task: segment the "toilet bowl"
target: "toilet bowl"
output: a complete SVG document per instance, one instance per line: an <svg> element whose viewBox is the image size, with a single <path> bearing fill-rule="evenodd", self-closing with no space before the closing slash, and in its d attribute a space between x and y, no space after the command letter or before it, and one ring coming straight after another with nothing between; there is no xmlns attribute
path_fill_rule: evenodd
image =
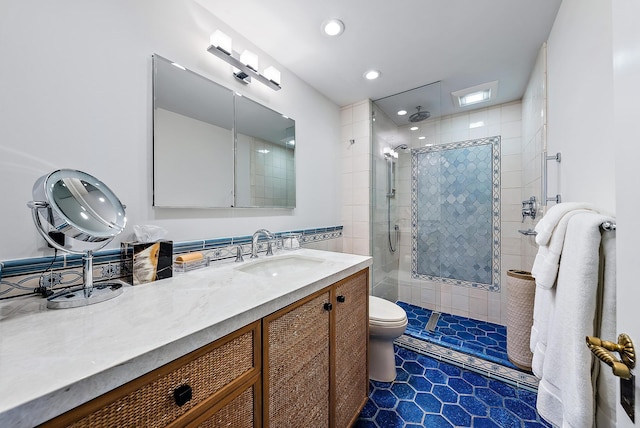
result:
<svg viewBox="0 0 640 428"><path fill-rule="evenodd" d="M401 307L394 303L384 299L369 295L369 378L373 380L384 382L392 382L396 377L396 373L395 358L393 344L394 340L403 334L407 325L407 318L406 313Z"/></svg>

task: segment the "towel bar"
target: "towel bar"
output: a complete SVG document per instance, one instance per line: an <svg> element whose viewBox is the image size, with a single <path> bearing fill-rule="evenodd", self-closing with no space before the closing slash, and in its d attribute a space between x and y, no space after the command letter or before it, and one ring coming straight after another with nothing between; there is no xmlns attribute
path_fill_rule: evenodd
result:
<svg viewBox="0 0 640 428"><path fill-rule="evenodd" d="M607 231L615 231L616 229L616 223L609 221L604 221L600 226L601 229Z"/></svg>
<svg viewBox="0 0 640 428"><path fill-rule="evenodd" d="M542 197L540 202L542 206L546 206L547 202L551 201L557 203L561 203L561 195L557 194L552 197L547 196L548 186L548 161L554 160L558 163L561 163L561 154L562 153L558 152L554 155L549 156L545 150L542 157L542 175L541 179L542 185Z"/></svg>

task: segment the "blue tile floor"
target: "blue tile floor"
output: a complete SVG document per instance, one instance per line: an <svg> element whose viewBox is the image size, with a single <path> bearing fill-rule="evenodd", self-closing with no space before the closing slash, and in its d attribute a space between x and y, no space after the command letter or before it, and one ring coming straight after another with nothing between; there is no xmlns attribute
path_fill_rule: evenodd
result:
<svg viewBox="0 0 640 428"><path fill-rule="evenodd" d="M408 319L408 324L405 334L410 336L446 347L515 369L518 369L508 359L506 347L506 327L501 325L449 314L441 313L433 332L425 329L427 323L432 313L431 310L423 308L400 301L396 303L406 311Z"/></svg>
<svg viewBox="0 0 640 428"><path fill-rule="evenodd" d="M511 427L530 428L551 426L542 420L535 410L536 393L512 386L494 379L444 363L401 347L395 346L396 355L397 377L395 381L390 383L370 381L370 397L355 425L357 428L464 427L486 428L491 427Z"/></svg>

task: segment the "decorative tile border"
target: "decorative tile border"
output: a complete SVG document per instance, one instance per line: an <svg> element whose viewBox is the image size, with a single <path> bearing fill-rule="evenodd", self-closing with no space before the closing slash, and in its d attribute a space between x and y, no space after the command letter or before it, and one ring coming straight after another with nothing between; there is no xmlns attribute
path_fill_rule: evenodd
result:
<svg viewBox="0 0 640 428"><path fill-rule="evenodd" d="M32 294L37 287L43 286L48 288L57 289L82 284L82 255L64 254L59 253L54 261L54 256L4 261L0 263L0 299ZM235 257L236 253L236 247L240 246L244 255L250 254L252 235L223 238L178 242L173 242L173 252L174 258L179 255L197 251L201 252L213 262ZM126 275L127 266L131 265L131 258L122 257L120 249L112 249L94 253L93 264L93 277L96 282L118 279L123 279ZM301 235L300 241L301 245L342 237L343 226L334 226L330 227L293 230L274 233L276 239L285 234L294 233ZM266 250L266 242L260 241L258 251Z"/></svg>
<svg viewBox="0 0 640 428"><path fill-rule="evenodd" d="M470 355L466 354L422 340L417 339L406 335L403 335L394 342L397 345L446 363L463 368L506 383L516 387L525 389L533 392L537 392L538 386L538 380L535 376L510 368Z"/></svg>
<svg viewBox="0 0 640 428"><path fill-rule="evenodd" d="M501 206L501 182L500 165L501 157L500 136L484 138L426 147L412 151L411 170L412 179L411 188L411 221L412 233L411 270L412 278L436 281L461 286L486 290L493 292L500 292L501 275L500 271L501 241L501 216L500 212ZM418 156L426 153L465 148L488 144L492 146L492 226L493 230L492 243L492 283L488 284L423 274L419 274L417 265L418 253L417 243L418 229L418 198L419 190L417 185L419 170Z"/></svg>

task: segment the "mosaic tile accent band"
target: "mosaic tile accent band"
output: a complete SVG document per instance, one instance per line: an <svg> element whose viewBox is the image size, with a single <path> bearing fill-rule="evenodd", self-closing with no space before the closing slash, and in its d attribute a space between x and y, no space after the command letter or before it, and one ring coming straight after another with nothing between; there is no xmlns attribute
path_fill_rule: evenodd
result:
<svg viewBox="0 0 640 428"><path fill-rule="evenodd" d="M533 392L537 392L539 381L534 375L495 363L473 355L466 354L444 346L440 346L430 342L406 335L402 335L400 338L396 339L395 344L418 353L455 366L481 374L489 378L496 379L516 387L525 389Z"/></svg>
<svg viewBox="0 0 640 428"><path fill-rule="evenodd" d="M411 194L412 240L412 278L434 280L496 292L500 291L500 136L426 147L412 151L412 190Z"/></svg>
<svg viewBox="0 0 640 428"><path fill-rule="evenodd" d="M33 294L36 287L46 287L54 290L82 284L83 277L82 268L82 256L58 252L56 257L44 257L4 261L0 262L0 299ZM197 251L201 252L213 262L236 256L236 247L241 246L244 255L250 254L252 236L237 236L235 237L179 242L173 242L173 254L174 258L179 255ZM120 249L112 249L94 253L93 264L93 277L95 282L119 279L124 279L127 275L127 266L131 266L131 258L123 259ZM274 233L277 239L285 234L300 234L300 245L342 237L343 226L294 230ZM258 251L266 251L266 241L259 241Z"/></svg>

